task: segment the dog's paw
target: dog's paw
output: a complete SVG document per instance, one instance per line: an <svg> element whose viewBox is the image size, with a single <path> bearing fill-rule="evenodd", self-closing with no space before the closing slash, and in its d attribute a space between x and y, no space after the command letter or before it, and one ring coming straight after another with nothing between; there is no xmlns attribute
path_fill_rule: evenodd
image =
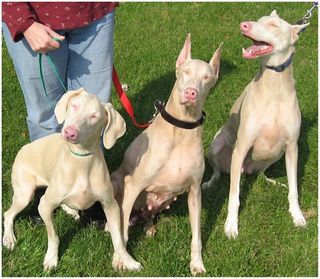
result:
<svg viewBox="0 0 320 279"><path fill-rule="evenodd" d="M206 270L201 259L195 259L190 262L190 270L193 276L197 276L199 274L206 273Z"/></svg>
<svg viewBox="0 0 320 279"><path fill-rule="evenodd" d="M225 224L224 229L225 233L229 239L233 238L233 239L237 238L238 234L238 222L237 218L231 217L228 216L228 217Z"/></svg>
<svg viewBox="0 0 320 279"><path fill-rule="evenodd" d="M299 210L291 211L290 212L292 216L294 224L297 227L305 227L307 224L305 219L300 209Z"/></svg>
<svg viewBox="0 0 320 279"><path fill-rule="evenodd" d="M117 253L115 252L113 256L113 258L112 265L115 270L124 271L139 271L143 268L141 264L133 259L130 255L126 253L126 255L121 256Z"/></svg>
<svg viewBox="0 0 320 279"><path fill-rule="evenodd" d="M12 250L13 250L15 246L16 240L15 236L13 232L8 232L10 233L5 233L3 239L3 244L7 249Z"/></svg>
<svg viewBox="0 0 320 279"><path fill-rule="evenodd" d="M156 231L157 231L155 226L151 227L145 230L146 236L149 237L154 237L156 233Z"/></svg>
<svg viewBox="0 0 320 279"><path fill-rule="evenodd" d="M72 209L67 206L68 205L62 204L61 207L67 214L72 216L76 221L79 221L80 219L79 211L77 210Z"/></svg>
<svg viewBox="0 0 320 279"><path fill-rule="evenodd" d="M201 186L201 187L203 190L207 189L211 187L211 180L210 180L206 182L204 182Z"/></svg>
<svg viewBox="0 0 320 279"><path fill-rule="evenodd" d="M105 224L104 231L108 233L110 232L109 227L107 221Z"/></svg>
<svg viewBox="0 0 320 279"><path fill-rule="evenodd" d="M45 257L43 265L44 267L44 271L49 271L56 268L58 263L58 257L56 256L49 255L49 257L47 253L47 255Z"/></svg>
<svg viewBox="0 0 320 279"><path fill-rule="evenodd" d="M146 223L143 229L147 237L154 237L156 233L157 229L156 231L156 224L155 226L152 222L152 225L151 225L147 223L147 225Z"/></svg>

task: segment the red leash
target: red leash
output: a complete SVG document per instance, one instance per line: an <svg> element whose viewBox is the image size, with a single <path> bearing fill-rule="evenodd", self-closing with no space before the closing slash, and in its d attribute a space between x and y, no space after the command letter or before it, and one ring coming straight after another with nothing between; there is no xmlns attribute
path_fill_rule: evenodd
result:
<svg viewBox="0 0 320 279"><path fill-rule="evenodd" d="M147 128L149 125L149 123L143 124L138 124L135 119L134 115L134 111L130 101L127 96L122 87L117 73L115 68L113 64L113 71L112 75L113 83L115 87L116 91L123 106L127 112L131 119L134 125L139 128Z"/></svg>

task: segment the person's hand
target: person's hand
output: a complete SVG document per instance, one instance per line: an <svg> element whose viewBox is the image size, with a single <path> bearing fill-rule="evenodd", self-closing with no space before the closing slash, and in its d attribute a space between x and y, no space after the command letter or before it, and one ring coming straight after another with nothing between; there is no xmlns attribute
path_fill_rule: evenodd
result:
<svg viewBox="0 0 320 279"><path fill-rule="evenodd" d="M29 44L32 50L36 52L43 53L59 48L60 45L58 41L53 40L53 36L54 37L60 40L62 40L66 37L60 35L48 27L40 23L36 22L35 22L24 32L24 36Z"/></svg>

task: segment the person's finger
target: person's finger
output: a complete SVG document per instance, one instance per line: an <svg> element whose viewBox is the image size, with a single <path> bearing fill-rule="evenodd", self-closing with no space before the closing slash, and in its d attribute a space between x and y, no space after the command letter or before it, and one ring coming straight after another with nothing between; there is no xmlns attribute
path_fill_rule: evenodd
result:
<svg viewBox="0 0 320 279"><path fill-rule="evenodd" d="M47 31L49 35L53 38L55 38L61 41L65 39L65 36L63 36L54 31L48 27L47 26Z"/></svg>

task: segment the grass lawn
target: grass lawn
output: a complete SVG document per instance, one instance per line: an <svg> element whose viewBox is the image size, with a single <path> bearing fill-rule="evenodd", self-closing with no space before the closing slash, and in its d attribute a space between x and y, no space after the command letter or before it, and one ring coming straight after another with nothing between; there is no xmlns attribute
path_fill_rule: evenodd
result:
<svg viewBox="0 0 320 279"><path fill-rule="evenodd" d="M298 176L300 205L307 218L307 229L296 229L288 212L287 188L268 184L258 175L243 177L241 181L241 205L239 219L239 237L235 240L228 240L223 231L227 210L229 186L229 176L224 175L214 187L203 192L202 226L203 258L208 276L318 276L318 209L317 205L318 189L318 94L318 44L318 24L316 11L310 25L297 42L294 60L294 72L298 97L303 118L299 146L299 161ZM220 80L209 96L205 105L207 119L204 128L204 145L206 151L214 135L227 119L230 108L258 70L260 62L246 60L241 57L242 47L246 47L251 43L240 34L239 22L249 20L256 20L275 9L282 18L291 23L301 18L312 3L124 3L117 9L115 39L115 64L122 82L129 84L129 93L139 121L144 122L152 117L154 99L167 100L175 79L174 70L175 62L188 32L192 34L192 57L208 61L220 42L224 42ZM158 220L158 232L154 238L146 238L140 225L131 229L128 247L130 253L145 267L141 273L114 272L111 265L113 251L110 235L93 227L77 223L60 209L55 213L55 223L60 240L59 261L58 269L49 273L44 273L42 263L46 251L47 239L45 227L33 225L28 216L33 208L32 204L18 216L15 223L15 232L18 240L16 248L11 252L2 248L2 276L191 276L189 270L191 233L185 194L172 206L171 210L161 215ZM19 149L28 142L28 132L25 119L26 113L21 91L11 62L3 43L2 86L2 210L7 210L11 203L12 193L10 177L12 163ZM114 93L112 101L127 121L127 132L107 155L107 161L110 171L116 169L127 146L141 131L133 126ZM287 183L284 160L282 159L267 170L267 175L283 183ZM207 165L204 181L211 177L211 170Z"/></svg>

